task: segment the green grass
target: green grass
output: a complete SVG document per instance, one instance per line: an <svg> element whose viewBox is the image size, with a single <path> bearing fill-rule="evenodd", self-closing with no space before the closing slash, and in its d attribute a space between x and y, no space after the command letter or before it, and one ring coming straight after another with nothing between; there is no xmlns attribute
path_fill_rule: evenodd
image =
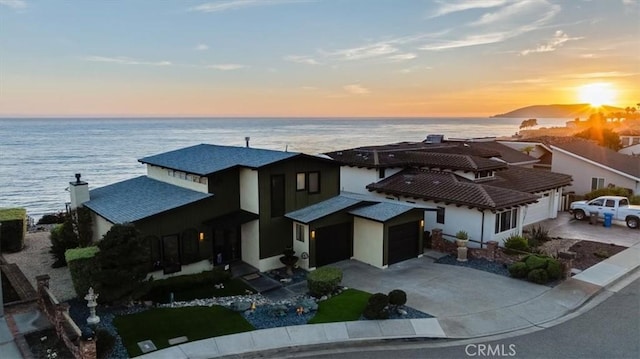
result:
<svg viewBox="0 0 640 359"><path fill-rule="evenodd" d="M366 292L354 289L347 289L342 293L327 300L319 303L318 311L314 317L309 320L308 324L312 324L349 321L354 321L359 319L364 309L371 294Z"/></svg>
<svg viewBox="0 0 640 359"><path fill-rule="evenodd" d="M26 209L22 208L0 208L0 221L23 220L26 218Z"/></svg>
<svg viewBox="0 0 640 359"><path fill-rule="evenodd" d="M174 301L187 301L195 299L240 295L245 295L247 290L254 292L245 282L237 278L231 279L224 282L224 288L217 290L212 282L203 284L201 283L195 283L189 286L179 285L178 281L180 277L174 277L166 280L162 280L162 285L152 287L150 291L143 296L143 300L151 300L158 303L169 303L170 292L174 292Z"/></svg>
<svg viewBox="0 0 640 359"><path fill-rule="evenodd" d="M150 338L159 350L168 347L168 339L185 336L191 341L254 330L253 326L244 319L240 314L219 306L211 307L158 308L151 309L140 313L116 317L114 323L130 356L134 357L142 354L137 343Z"/></svg>

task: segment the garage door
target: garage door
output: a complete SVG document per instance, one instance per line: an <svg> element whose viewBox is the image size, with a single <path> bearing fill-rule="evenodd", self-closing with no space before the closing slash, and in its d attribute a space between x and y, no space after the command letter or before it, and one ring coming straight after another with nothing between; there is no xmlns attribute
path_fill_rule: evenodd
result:
<svg viewBox="0 0 640 359"><path fill-rule="evenodd" d="M419 222L411 222L409 223L389 227L388 256L388 263L389 265L408 259L418 257L419 235Z"/></svg>
<svg viewBox="0 0 640 359"><path fill-rule="evenodd" d="M345 223L343 224L333 225L316 229L316 265L317 267L329 264L351 258L352 254L352 223Z"/></svg>
<svg viewBox="0 0 640 359"><path fill-rule="evenodd" d="M524 220L524 225L535 223L549 218L549 209L551 196L546 196L538 199L538 203L530 204L527 209Z"/></svg>

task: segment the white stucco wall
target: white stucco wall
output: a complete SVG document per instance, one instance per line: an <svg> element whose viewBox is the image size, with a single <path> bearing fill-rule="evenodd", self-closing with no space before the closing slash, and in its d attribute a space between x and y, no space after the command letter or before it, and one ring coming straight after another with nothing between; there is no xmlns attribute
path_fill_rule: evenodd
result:
<svg viewBox="0 0 640 359"><path fill-rule="evenodd" d="M260 264L259 253L259 220L254 220L249 222L248 222L241 225L241 257L243 261L257 268L258 268Z"/></svg>
<svg viewBox="0 0 640 359"><path fill-rule="evenodd" d="M257 214L259 213L259 198L258 175L258 171L246 168L242 168L239 173L240 201L240 208L247 211Z"/></svg>
<svg viewBox="0 0 640 359"><path fill-rule="evenodd" d="M384 243L383 236L384 227L382 223L372 221L357 217L354 217L354 241L353 256L352 258L379 268L386 268L383 264Z"/></svg>
<svg viewBox="0 0 640 359"><path fill-rule="evenodd" d="M369 194L369 192L366 188L366 185L380 181L378 169L364 168L360 168L345 166L341 166L340 173L341 178L340 179L341 182L340 187L342 191L365 194ZM401 171L401 168L385 168L385 178L393 175Z"/></svg>
<svg viewBox="0 0 640 359"><path fill-rule="evenodd" d="M199 192L208 193L208 185L203 183L195 182L190 179L182 179L179 177L170 176L168 173L168 169L155 166L147 164L147 176L154 179L181 187L190 189Z"/></svg>
<svg viewBox="0 0 640 359"><path fill-rule="evenodd" d="M99 215L94 212L91 212L92 225L93 229L93 241L96 242L102 239L103 236L110 230L113 225L114 224L110 222L103 217Z"/></svg>
<svg viewBox="0 0 640 359"><path fill-rule="evenodd" d="M573 181L571 185L565 188L565 191L573 191L579 195L583 195L591 191L591 182L593 177L604 178L604 186L611 184L633 190L635 194L640 194L640 179L633 179L628 175L617 173L601 165L578 158L568 154L554 147L552 168L550 169L554 172L569 174L573 177Z"/></svg>
<svg viewBox="0 0 640 359"><path fill-rule="evenodd" d="M295 251L295 255L299 257L298 266L304 269L309 270L309 258L305 259L302 258L302 253L309 253L309 225L303 224L297 222L293 222L293 236L292 240L293 246L293 250ZM303 237L304 241L302 242L296 239L296 224L303 226Z"/></svg>
<svg viewBox="0 0 640 359"><path fill-rule="evenodd" d="M174 273L168 274L164 274L162 270L155 271L148 273L146 279L148 280L152 275L154 280L165 279L171 277L201 273L201 272L213 269L213 266L209 260L204 260L190 264L181 266L181 271Z"/></svg>
<svg viewBox="0 0 640 359"><path fill-rule="evenodd" d="M498 142L516 150L521 151L528 146L532 146L533 150L528 154L533 157L539 158L543 155L550 152L550 149L548 149L539 144L528 142L506 141L498 141Z"/></svg>
<svg viewBox="0 0 640 359"><path fill-rule="evenodd" d="M281 263L279 259L282 255L276 255L278 256L268 257L270 258L261 259L258 266L257 267L261 273L262 272L268 271L282 267L283 267L282 261Z"/></svg>

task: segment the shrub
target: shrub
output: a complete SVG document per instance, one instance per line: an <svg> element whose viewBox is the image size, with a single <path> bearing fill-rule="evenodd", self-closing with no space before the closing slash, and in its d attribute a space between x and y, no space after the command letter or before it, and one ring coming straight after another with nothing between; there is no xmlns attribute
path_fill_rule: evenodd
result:
<svg viewBox="0 0 640 359"><path fill-rule="evenodd" d="M90 211L86 208L80 207L64 215L64 221L53 228L50 235L50 239L52 244L50 252L53 254L55 261L52 265L53 268L62 267L67 265L65 254L66 250L71 248L84 247L90 244L92 240L91 218Z"/></svg>
<svg viewBox="0 0 640 359"><path fill-rule="evenodd" d="M307 274L307 282L310 294L316 297L320 297L332 293L341 282L343 274L341 269L333 267L324 267L316 269L316 270Z"/></svg>
<svg viewBox="0 0 640 359"><path fill-rule="evenodd" d="M546 271L550 280L556 280L561 278L562 274L562 267L560 263L560 262L555 259L551 258L548 258L547 261Z"/></svg>
<svg viewBox="0 0 640 359"><path fill-rule="evenodd" d="M87 294L89 287L94 287L94 277L97 270L97 261L95 257L99 250L95 245L91 247L69 249L65 253L65 257L69 270L74 288L78 296L83 297L86 292Z"/></svg>
<svg viewBox="0 0 640 359"><path fill-rule="evenodd" d="M622 196L627 197L632 195L632 191L628 189L621 187L605 187L593 191L588 193L584 196L586 200L590 200L602 196Z"/></svg>
<svg viewBox="0 0 640 359"><path fill-rule="evenodd" d="M2 225L0 228L0 239L1 241L0 246L3 252L17 252L23 249L27 223L26 218L26 210L23 208L4 208L0 210L0 222Z"/></svg>
<svg viewBox="0 0 640 359"><path fill-rule="evenodd" d="M59 213L51 214L46 214L42 216L36 224L38 225L53 224L60 224L64 222L65 217L65 213L63 212L57 212Z"/></svg>
<svg viewBox="0 0 640 359"><path fill-rule="evenodd" d="M389 297L382 293L374 293L369 299L365 308L363 312L363 316L367 319L373 320L374 319L388 319L389 315L387 308L387 306L389 303Z"/></svg>
<svg viewBox="0 0 640 359"><path fill-rule="evenodd" d="M532 270L528 273L527 278L530 281L539 284L544 284L548 282L549 281L549 277L546 270L541 268L533 270Z"/></svg>
<svg viewBox="0 0 640 359"><path fill-rule="evenodd" d="M535 225L531 230L529 241L529 246L535 246L531 243L531 239L532 240L539 244L540 243L548 241L550 238L548 229L544 227L541 225Z"/></svg>
<svg viewBox="0 0 640 359"><path fill-rule="evenodd" d="M640 195L636 195L628 197L630 205L640 205Z"/></svg>
<svg viewBox="0 0 640 359"><path fill-rule="evenodd" d="M116 338L110 333L104 329L97 329L95 335L96 339L96 343L97 359L103 359L107 358L112 351L115 346Z"/></svg>
<svg viewBox="0 0 640 359"><path fill-rule="evenodd" d="M511 235L505 240L504 244L505 248L507 248L506 252L509 254L516 254L521 252L525 252L529 251L529 247L527 239L521 236L515 235Z"/></svg>
<svg viewBox="0 0 640 359"><path fill-rule="evenodd" d="M538 269L545 269L547 264L547 258L541 256L535 255L531 255L526 257L525 261L524 261L527 267L530 271Z"/></svg>
<svg viewBox="0 0 640 359"><path fill-rule="evenodd" d="M605 250L599 250L595 252L594 251L593 255L599 258L600 258L604 259L609 257L610 256L608 252Z"/></svg>
<svg viewBox="0 0 640 359"><path fill-rule="evenodd" d="M527 277L529 270L527 266L524 262L516 262L512 264L508 267L508 268L510 275L515 278L523 278Z"/></svg>
<svg viewBox="0 0 640 359"><path fill-rule="evenodd" d="M407 303L407 297L406 293L402 290L396 289L389 292L388 296L389 300L389 304L396 306L401 306Z"/></svg>
<svg viewBox="0 0 640 359"><path fill-rule="evenodd" d="M468 240L468 233L465 231L461 230L457 232L455 236L457 239L464 240Z"/></svg>

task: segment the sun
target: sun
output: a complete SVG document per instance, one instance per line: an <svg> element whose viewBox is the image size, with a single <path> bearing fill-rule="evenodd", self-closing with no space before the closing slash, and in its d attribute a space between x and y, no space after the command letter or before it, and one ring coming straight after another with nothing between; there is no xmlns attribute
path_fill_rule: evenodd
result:
<svg viewBox="0 0 640 359"><path fill-rule="evenodd" d="M615 89L608 83L592 83L590 84L584 85L578 88L578 92L579 100L583 103L587 103L594 107L599 107L605 104L610 105L614 103L616 95Z"/></svg>

